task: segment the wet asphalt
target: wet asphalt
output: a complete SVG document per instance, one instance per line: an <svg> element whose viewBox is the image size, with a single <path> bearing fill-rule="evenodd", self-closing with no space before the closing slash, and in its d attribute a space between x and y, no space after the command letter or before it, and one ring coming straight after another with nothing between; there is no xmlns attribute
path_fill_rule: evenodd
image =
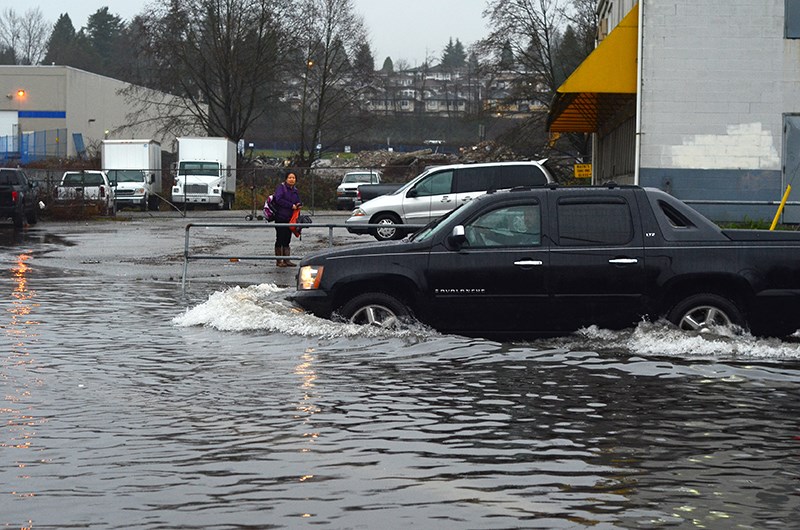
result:
<svg viewBox="0 0 800 530"><path fill-rule="evenodd" d="M282 268L276 266L274 259L275 230L273 225L253 216L253 211L189 211L184 215L178 212L143 212L123 209L113 217L98 217L69 221L43 218L35 225L16 231L10 223L0 225L0 245L18 247L21 253L32 252L46 258L36 262L46 266L130 279L176 282L189 286L193 284L250 285L268 282L283 287L295 285L296 267ZM327 247L375 241L372 237L349 234L342 226L350 213L342 211L308 211L314 225L303 230L301 237L292 239L291 255L297 258Z"/></svg>

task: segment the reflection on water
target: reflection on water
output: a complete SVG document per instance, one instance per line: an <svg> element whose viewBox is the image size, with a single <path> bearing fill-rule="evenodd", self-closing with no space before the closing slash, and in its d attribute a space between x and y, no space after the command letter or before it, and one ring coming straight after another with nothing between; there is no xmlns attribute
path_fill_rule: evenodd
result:
<svg viewBox="0 0 800 530"><path fill-rule="evenodd" d="M11 281L10 305L6 311L7 320L2 325L8 345L2 364L3 394L4 403L0 408L3 419L3 435L0 439L4 465L15 472L15 477L5 483L10 487L5 493L11 498L22 499L35 496L35 489L31 489L30 476L28 470L31 449L36 440L37 429L45 422L29 409L28 404L41 382L38 378L28 376L26 368L34 364L30 351L31 342L35 341L35 329L38 324L33 318L35 292L29 288L28 276L30 269L27 263L32 256L23 253L15 256L16 261L11 267ZM21 528L30 528L31 520L17 522Z"/></svg>
<svg viewBox="0 0 800 530"><path fill-rule="evenodd" d="M82 277L45 269L22 253L8 268L5 335L7 346L0 372L3 399L0 524L10 527L183 528L234 528L295 527L306 524L334 528L476 528L787 527L800 512L797 468L800 344L741 337L684 335L662 324L642 324L634 330L615 332L589 328L571 337L522 343L503 343L441 335L421 326L390 332L325 321L297 312L283 299L288 292L270 284L183 296L178 285Z"/></svg>

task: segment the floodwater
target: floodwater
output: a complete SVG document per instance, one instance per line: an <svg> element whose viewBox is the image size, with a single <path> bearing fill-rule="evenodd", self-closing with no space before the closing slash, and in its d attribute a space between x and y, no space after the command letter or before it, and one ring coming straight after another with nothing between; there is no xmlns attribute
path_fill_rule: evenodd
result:
<svg viewBox="0 0 800 530"><path fill-rule="evenodd" d="M184 292L178 277L119 274L120 260L94 260L98 242L76 230L56 237L54 230L17 237L0 234L0 287L2 291L0 385L0 528L238 529L263 528L796 528L800 517L800 343L679 333L657 322L618 333L590 328L564 338L510 344L441 334L420 326L389 332L318 319L298 312L284 299L292 290L281 280L239 286L192 282ZM105 229L115 237L134 237L114 227Z"/></svg>

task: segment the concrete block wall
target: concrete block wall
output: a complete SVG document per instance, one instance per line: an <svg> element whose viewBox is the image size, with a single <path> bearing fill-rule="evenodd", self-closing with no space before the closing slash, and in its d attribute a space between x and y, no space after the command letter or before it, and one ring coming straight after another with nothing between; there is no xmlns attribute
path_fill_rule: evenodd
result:
<svg viewBox="0 0 800 530"><path fill-rule="evenodd" d="M771 218L775 206L752 206L744 202L780 200L785 185L782 169L784 163L783 140L784 115L800 113L800 40L784 39L784 0L673 0L667 3L659 0L643 0L642 46L641 131L639 184L664 188L683 200L714 199L721 201L740 201L744 204L704 205L697 208L719 222Z"/></svg>
<svg viewBox="0 0 800 530"><path fill-rule="evenodd" d="M787 62L783 32L783 0L702 0L676 0L668 3L656 1L644 2L642 66L642 135L640 168L700 169L781 170L782 113L800 110L800 89L782 81L785 77L796 78L800 73L800 62ZM786 109L785 101L797 107ZM784 74L786 67L793 71Z"/></svg>

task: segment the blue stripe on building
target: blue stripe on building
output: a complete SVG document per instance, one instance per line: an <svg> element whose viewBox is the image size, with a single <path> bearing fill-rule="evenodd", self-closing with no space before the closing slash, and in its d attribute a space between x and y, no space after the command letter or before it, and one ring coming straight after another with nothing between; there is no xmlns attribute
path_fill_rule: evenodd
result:
<svg viewBox="0 0 800 530"><path fill-rule="evenodd" d="M66 119L66 111L19 111L18 114L19 118L37 118L60 119Z"/></svg>

